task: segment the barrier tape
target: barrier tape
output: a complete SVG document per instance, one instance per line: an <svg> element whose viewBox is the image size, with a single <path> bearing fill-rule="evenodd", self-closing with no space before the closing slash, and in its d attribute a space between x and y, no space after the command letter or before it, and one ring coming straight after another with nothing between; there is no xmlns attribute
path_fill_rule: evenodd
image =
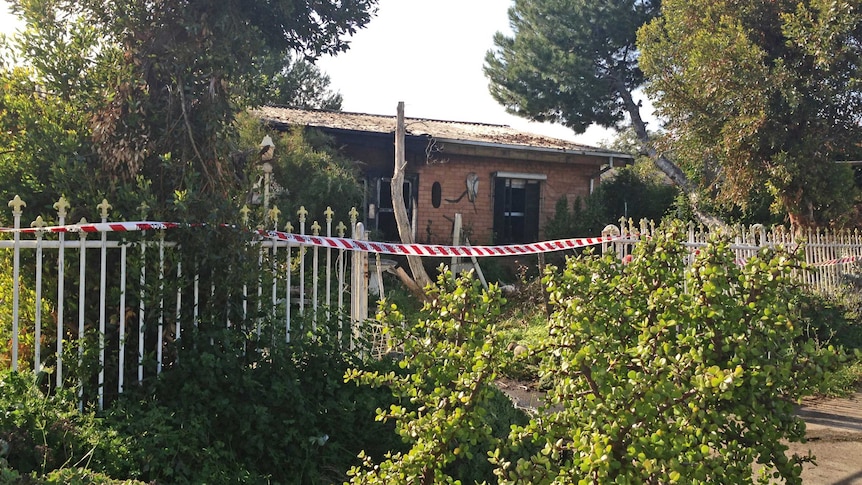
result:
<svg viewBox="0 0 862 485"><path fill-rule="evenodd" d="M852 263L862 259L862 257L849 256L851 257L844 257L836 259L829 260L812 264L812 266L816 266L818 267L823 266L827 266L843 264Z"/></svg>
<svg viewBox="0 0 862 485"><path fill-rule="evenodd" d="M183 226L183 224L173 223L142 221L144 222L124 222L94 223L54 226L23 228L0 228L0 232L16 232L28 234L39 233L71 233L120 232L173 229Z"/></svg>
<svg viewBox="0 0 862 485"><path fill-rule="evenodd" d="M580 248L613 241L617 236L590 238L574 238L524 244L489 246L458 246L415 244L388 243L342 238L302 235L269 230L266 234L270 238L299 244L337 249L346 249L372 253L397 255L434 256L471 256L480 257L522 255L543 253Z"/></svg>
<svg viewBox="0 0 862 485"><path fill-rule="evenodd" d="M387 243L335 237L304 235L277 231L257 231L262 236L277 240L290 242L300 245L349 250L383 254L447 257L455 256L476 257L505 256L535 254L580 248L614 241L627 238L620 236L608 236L589 238L574 238L524 244L489 246L458 246L415 244ZM176 229L174 228L201 226L201 224L184 224L168 222L136 221L138 222L111 222L25 228L0 228L0 232L33 234L38 233L76 233L127 232ZM862 257L849 256L815 263L811 266L820 267L852 263L862 259ZM743 258L735 260L736 264L743 265L748 261Z"/></svg>
<svg viewBox="0 0 862 485"><path fill-rule="evenodd" d="M306 235L277 231L257 231L261 236L300 245L394 255L452 257L450 256L481 257L523 255L543 253L580 248L615 241L619 236L612 236L588 238L573 238L523 244L488 246L459 246L389 243L359 240L348 238ZM172 229L184 226L180 223L146 222L127 222L93 223L35 228L0 228L0 232L39 233L72 233L125 232Z"/></svg>

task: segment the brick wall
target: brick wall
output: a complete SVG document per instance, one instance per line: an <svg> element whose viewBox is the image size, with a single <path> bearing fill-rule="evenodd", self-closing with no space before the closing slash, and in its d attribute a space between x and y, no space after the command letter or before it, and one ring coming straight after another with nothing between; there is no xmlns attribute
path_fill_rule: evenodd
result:
<svg viewBox="0 0 862 485"><path fill-rule="evenodd" d="M461 213L464 227L469 231L472 244L491 244L493 236L493 188L494 184L493 173L500 171L547 175L547 180L541 182L540 219L540 239L544 239L544 228L548 220L553 217L556 202L562 196L567 196L570 205L577 196L585 197L589 194L590 177L598 172L597 165L588 165L534 162L500 159L451 156L447 161L411 167L416 168L419 174L418 226L417 235L420 242L428 242L430 233L430 242L439 244L450 243L454 217L454 213ZM466 178L471 171L479 177L479 185L476 200L471 203L466 195L461 197L466 189ZM431 201L432 186L436 182L441 183L442 193L440 208L434 208Z"/></svg>

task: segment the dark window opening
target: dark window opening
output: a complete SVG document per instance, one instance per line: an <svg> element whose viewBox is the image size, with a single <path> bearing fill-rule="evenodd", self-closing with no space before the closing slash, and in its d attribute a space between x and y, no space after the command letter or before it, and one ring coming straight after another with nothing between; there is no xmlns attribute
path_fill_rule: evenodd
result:
<svg viewBox="0 0 862 485"><path fill-rule="evenodd" d="M376 216L371 227L379 231L379 236L385 241L398 241L400 238L394 213L391 194L391 178L383 177L376 180ZM414 189L416 185L415 177L405 178L403 185L403 197L405 206L407 210L408 219L412 222L414 207L415 196Z"/></svg>
<svg viewBox="0 0 862 485"><path fill-rule="evenodd" d="M538 240L539 232L540 180L498 177L495 180L494 203L494 226L495 242L499 244L534 242Z"/></svg>

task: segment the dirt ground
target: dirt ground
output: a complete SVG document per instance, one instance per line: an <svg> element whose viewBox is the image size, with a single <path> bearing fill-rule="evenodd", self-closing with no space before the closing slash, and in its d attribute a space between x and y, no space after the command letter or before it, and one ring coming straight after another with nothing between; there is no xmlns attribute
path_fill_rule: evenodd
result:
<svg viewBox="0 0 862 485"><path fill-rule="evenodd" d="M804 402L798 413L807 423L807 443L791 443L791 452L805 454L810 450L816 457L816 465L807 465L803 472L803 483L810 485L841 485L862 484L862 393L858 393L846 399L827 399L809 400Z"/></svg>
<svg viewBox="0 0 862 485"><path fill-rule="evenodd" d="M816 458L815 464L807 464L803 470L803 483L807 485L862 485L862 391L848 398L840 399L812 399L804 401L797 413L806 421L807 435L807 443L790 443L790 453L805 455L810 451ZM535 408L541 404L542 394L536 391L527 383L508 380L500 380L497 385L513 400L516 406L524 408Z"/></svg>

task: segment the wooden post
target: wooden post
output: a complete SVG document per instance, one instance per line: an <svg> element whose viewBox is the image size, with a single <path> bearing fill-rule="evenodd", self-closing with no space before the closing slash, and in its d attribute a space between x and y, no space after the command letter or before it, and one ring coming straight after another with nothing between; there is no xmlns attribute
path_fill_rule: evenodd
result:
<svg viewBox="0 0 862 485"><path fill-rule="evenodd" d="M393 175L391 182L391 194L393 207L400 238L403 244L415 244L404 201L403 191L404 173L406 168L405 147L405 139L404 102L399 102L397 108L397 118L395 142L395 159ZM407 256L408 261L414 281L422 288L432 283L425 271L420 256Z"/></svg>
<svg viewBox="0 0 862 485"><path fill-rule="evenodd" d="M462 214L456 213L454 218L453 231L453 235L452 246L460 246L461 244ZM459 269L460 261L460 257L456 256L452 256L450 265L450 269L452 273L453 279L457 277L457 273Z"/></svg>

